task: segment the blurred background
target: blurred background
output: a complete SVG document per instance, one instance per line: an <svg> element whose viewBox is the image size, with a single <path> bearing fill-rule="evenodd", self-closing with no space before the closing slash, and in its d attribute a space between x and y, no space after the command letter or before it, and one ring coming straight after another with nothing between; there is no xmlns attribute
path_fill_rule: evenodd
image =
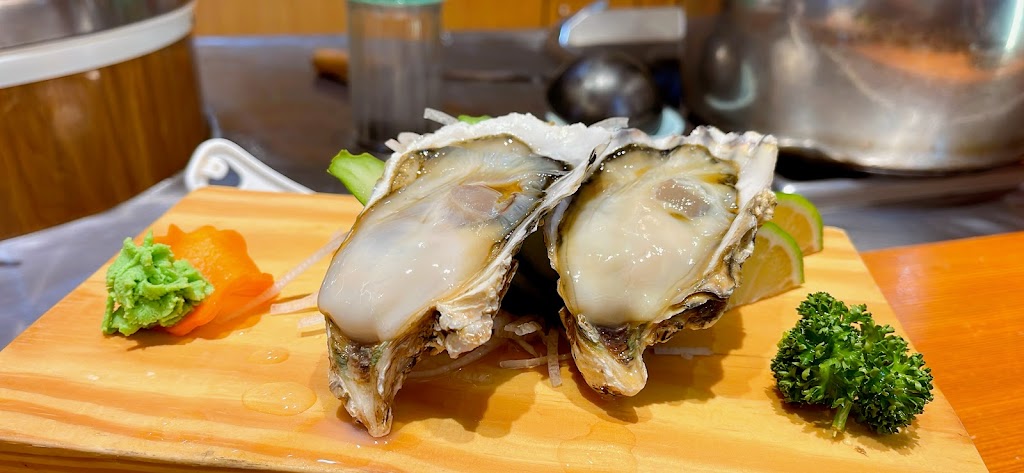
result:
<svg viewBox="0 0 1024 473"><path fill-rule="evenodd" d="M611 105L654 96L655 133L678 133L706 123L731 131L754 130L775 135L783 146L773 185L778 191L804 194L820 208L825 224L845 228L859 251L1007 232L1024 229L1024 16L1024 0L737 0L733 1L631 0L444 0L438 18L408 17L437 30L427 56L407 56L378 79L404 73L403 64L440 69L438 108L453 115L497 115L524 111L553 121L570 111L550 92L562 83L571 92L573 73L612 72ZM124 236L137 235L192 188L188 176L195 174L208 184L241 185L241 175L218 158L245 155L297 184L288 190L345 193L344 187L324 169L340 149L359 149L353 121L354 103L383 86L356 92L351 57L349 0L0 0L0 306L0 347L115 254ZM573 64L613 51L618 62L574 69ZM199 145L217 137L236 144L213 153ZM566 106L593 104L599 101L566 93Z"/></svg>
<svg viewBox="0 0 1024 473"><path fill-rule="evenodd" d="M197 0L195 35L269 35L292 34L327 34L344 32L346 28L346 2L335 0ZM448 0L443 3L442 22L446 30L473 30L518 29L550 27L589 4L592 0ZM666 6L680 6L690 14L709 14L721 10L722 0L609 0L609 7L616 8Z"/></svg>

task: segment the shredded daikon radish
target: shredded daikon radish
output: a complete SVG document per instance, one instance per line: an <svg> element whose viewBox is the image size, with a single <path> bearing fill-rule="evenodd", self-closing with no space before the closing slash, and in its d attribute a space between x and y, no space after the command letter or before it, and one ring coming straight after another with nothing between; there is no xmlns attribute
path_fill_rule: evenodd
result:
<svg viewBox="0 0 1024 473"><path fill-rule="evenodd" d="M298 321L297 328L300 333L308 332L316 330L326 330L326 322L323 315L319 313L305 317L304 317Z"/></svg>
<svg viewBox="0 0 1024 473"><path fill-rule="evenodd" d="M421 371L413 371L406 377L409 379L424 379L433 378L462 368L480 359L489 354L503 343L505 340L498 337L492 337L488 342L447 364L430 369Z"/></svg>
<svg viewBox="0 0 1024 473"><path fill-rule="evenodd" d="M532 333L540 331L542 327L539 323L534 321L522 325L516 329L514 333L519 336L521 336Z"/></svg>
<svg viewBox="0 0 1024 473"><path fill-rule="evenodd" d="M536 317L531 315L524 316L520 316L513 319L506 323L503 330L510 332L514 331L514 328L525 323L536 320Z"/></svg>
<svg viewBox="0 0 1024 473"><path fill-rule="evenodd" d="M533 317L529 316L524 316L511 321L504 326L503 329L506 332L512 333L521 325L533 320Z"/></svg>
<svg viewBox="0 0 1024 473"><path fill-rule="evenodd" d="M526 321L515 321L505 326L505 331L512 332L516 335L522 336L539 331L543 328L539 323L533 320L528 320Z"/></svg>
<svg viewBox="0 0 1024 473"><path fill-rule="evenodd" d="M272 315L296 312L317 307L317 303L318 291L315 292L294 300L273 304L270 307L269 313Z"/></svg>
<svg viewBox="0 0 1024 473"><path fill-rule="evenodd" d="M423 118L428 120L433 121L442 125L447 125L459 122L458 121L457 118L445 113L435 109L429 108L425 108Z"/></svg>
<svg viewBox="0 0 1024 473"><path fill-rule="evenodd" d="M522 369L531 368L547 364L548 360L548 356L539 356L539 357L524 359L504 360L498 363L501 368L514 369ZM559 362L571 359L571 354L562 354L557 357Z"/></svg>
<svg viewBox="0 0 1024 473"><path fill-rule="evenodd" d="M653 348L655 355L671 355L680 356L686 359L691 359L695 356L706 356L713 355L714 352L708 347L669 347L657 346Z"/></svg>
<svg viewBox="0 0 1024 473"><path fill-rule="evenodd" d="M419 139L421 135L410 132L400 132L396 139L390 139L385 142L385 146L397 153L404 153L415 140Z"/></svg>
<svg viewBox="0 0 1024 473"><path fill-rule="evenodd" d="M539 355L535 348L532 345L521 338L517 337L508 337L515 342L526 351L526 352L535 357L538 357Z"/></svg>
<svg viewBox="0 0 1024 473"><path fill-rule="evenodd" d="M550 381L553 387L557 387L561 385L560 368L558 358L558 347L559 335L557 329L550 329L547 334L547 364Z"/></svg>
<svg viewBox="0 0 1024 473"><path fill-rule="evenodd" d="M218 317L218 322L226 322L246 314L253 309L272 299L280 293L282 289L311 266L338 249L349 232L340 230L332 236L331 240L317 250L306 259L277 279L272 286L262 293L254 297L243 307L233 312Z"/></svg>

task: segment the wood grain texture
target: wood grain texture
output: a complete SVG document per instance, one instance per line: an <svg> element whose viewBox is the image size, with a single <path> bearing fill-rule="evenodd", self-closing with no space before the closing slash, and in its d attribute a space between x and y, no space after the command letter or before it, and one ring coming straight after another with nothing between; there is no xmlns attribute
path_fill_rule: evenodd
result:
<svg viewBox="0 0 1024 473"><path fill-rule="evenodd" d="M198 0L195 9L195 18L194 33L198 35L254 35L277 34L329 34L343 32L347 29L346 0Z"/></svg>
<svg viewBox="0 0 1024 473"><path fill-rule="evenodd" d="M687 360L680 357L647 355L650 383L637 397L608 401L594 395L570 364L562 364L563 386L551 388L543 368L519 371L498 368L498 360L526 357L518 347L507 347L458 372L429 381L408 381L398 396L392 435L373 440L354 424L327 387L324 333L298 334L296 322L314 312L258 316L231 327L204 327L193 337L178 339L154 332L131 338L101 336L99 328L104 301L102 268L0 353L0 468L8 470L95 471L119 465L142 471L248 468L277 471L335 471L342 469L425 471L714 471L985 471L981 460L945 397L940 392L907 434L880 438L857 426L837 440L823 428L830 416L822 410L784 408L775 392L768 365L782 331L796 321L795 307L808 291L826 290L852 303L866 302L881 322L897 322L844 233L829 227L824 251L806 259L807 282L803 288L731 312L710 330L681 332L672 345L710 348L714 355ZM250 253L264 271L281 274L328 240L332 233L351 224L360 207L352 197L333 195L273 195L209 187L189 195L151 227L161 233L172 221L187 230L206 224L237 229L247 238ZM282 404L299 403L304 394L315 394L311 407L274 415L246 400L272 382L285 395ZM322 260L285 289L284 300L315 291L329 262Z"/></svg>
<svg viewBox="0 0 1024 473"><path fill-rule="evenodd" d="M584 7L594 2L584 0L547 0L544 6L545 10L544 21L546 25L551 26L555 25ZM638 0L609 0L609 7L614 8L627 8L637 6ZM675 3L670 1L665 1L664 4L670 4Z"/></svg>
<svg viewBox="0 0 1024 473"><path fill-rule="evenodd" d="M346 2L342 0L198 0L195 12L195 33L199 35L267 35L290 34L332 34L346 31ZM544 28L552 25L591 2L578 0L519 0L512 2L505 0L445 0L442 11L444 29L449 30L478 30ZM648 0L611 0L612 7L631 7L681 5L687 8L688 13L703 14L718 11L720 1Z"/></svg>
<svg viewBox="0 0 1024 473"><path fill-rule="evenodd" d="M680 6L685 10L687 15L695 16L715 14L722 10L722 0L609 0L609 7L614 8L636 8L670 6ZM545 18L547 25L554 25L594 1L590 0L545 0L547 10Z"/></svg>
<svg viewBox="0 0 1024 473"><path fill-rule="evenodd" d="M187 37L162 49L129 61L66 77L0 89L0 239L40 229L110 208L184 168L193 150L208 134L193 64L191 38Z"/></svg>
<svg viewBox="0 0 1024 473"><path fill-rule="evenodd" d="M546 26L543 15L545 0L519 0L513 4L505 0L446 0L443 6L443 27L448 30L482 30L507 29L540 28Z"/></svg>
<svg viewBox="0 0 1024 473"><path fill-rule="evenodd" d="M1024 372L1024 324L1022 320L1024 301L1024 232L869 252L862 255L876 281L881 287L904 328L933 369L936 381L955 408L991 472L1024 471Z"/></svg>

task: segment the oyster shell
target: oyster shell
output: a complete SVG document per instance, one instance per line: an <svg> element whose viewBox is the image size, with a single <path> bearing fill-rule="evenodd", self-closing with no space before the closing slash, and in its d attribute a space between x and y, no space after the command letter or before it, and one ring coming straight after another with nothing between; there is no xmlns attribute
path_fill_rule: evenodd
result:
<svg viewBox="0 0 1024 473"><path fill-rule="evenodd" d="M319 293L318 306L327 318L331 389L354 418L365 425L372 436L383 436L391 430L392 402L405 377L421 356L447 351L453 358L485 343L492 334L492 319L515 271L513 255L547 212L579 187L596 153L611 138L608 130L580 125L561 127L547 124L529 115L512 114L475 124L453 123L427 135L404 134L390 144L396 149L367 203L331 263Z"/></svg>
<svg viewBox="0 0 1024 473"><path fill-rule="evenodd" d="M665 341L682 328L696 329L709 327L721 316L738 280L741 266L753 250L753 241L759 225L770 218L776 200L770 188L777 151L774 138L753 133L725 134L713 128L697 128L691 135L671 137L656 141L635 130L624 130L615 137L599 160L598 169L571 199L561 202L544 227L549 257L559 276L557 289L565 304L560 313L577 367L592 388L607 395L635 395L646 385L647 373L642 356L647 346Z"/></svg>

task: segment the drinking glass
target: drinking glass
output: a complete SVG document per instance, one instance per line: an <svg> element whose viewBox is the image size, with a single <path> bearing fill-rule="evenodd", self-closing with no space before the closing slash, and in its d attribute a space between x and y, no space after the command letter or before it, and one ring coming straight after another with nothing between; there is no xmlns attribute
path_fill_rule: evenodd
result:
<svg viewBox="0 0 1024 473"><path fill-rule="evenodd" d="M384 142L402 132L427 132L431 126L423 117L425 107L439 108L441 84L441 0L347 0L350 57L349 70L349 90L353 121L358 144L370 150L385 151Z"/></svg>

